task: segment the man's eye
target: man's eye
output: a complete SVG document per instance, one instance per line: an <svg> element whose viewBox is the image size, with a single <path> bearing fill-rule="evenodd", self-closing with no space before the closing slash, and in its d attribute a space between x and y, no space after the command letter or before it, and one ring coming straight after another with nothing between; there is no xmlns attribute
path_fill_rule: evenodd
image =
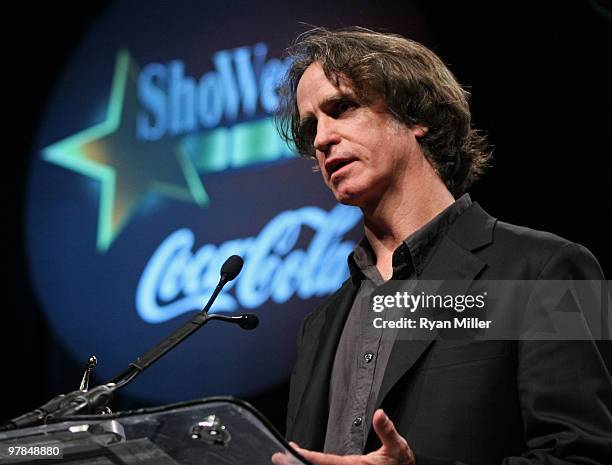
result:
<svg viewBox="0 0 612 465"><path fill-rule="evenodd" d="M353 108L357 107L357 105L355 102L348 100L344 100L339 102L336 106L335 111L336 116L338 116Z"/></svg>

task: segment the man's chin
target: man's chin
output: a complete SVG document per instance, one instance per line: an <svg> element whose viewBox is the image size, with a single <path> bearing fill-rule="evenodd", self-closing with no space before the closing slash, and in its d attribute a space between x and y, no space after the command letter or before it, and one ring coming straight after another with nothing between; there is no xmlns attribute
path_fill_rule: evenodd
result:
<svg viewBox="0 0 612 465"><path fill-rule="evenodd" d="M339 191L334 191L334 195L337 201L342 204L350 206L360 207L365 200L364 198L365 196L363 192L350 191L346 190L341 190Z"/></svg>

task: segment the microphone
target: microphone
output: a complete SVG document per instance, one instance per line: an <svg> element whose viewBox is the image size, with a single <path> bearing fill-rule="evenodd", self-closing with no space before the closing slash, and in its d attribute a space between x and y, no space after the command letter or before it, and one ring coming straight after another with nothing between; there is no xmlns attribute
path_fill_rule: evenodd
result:
<svg viewBox="0 0 612 465"><path fill-rule="evenodd" d="M130 364L127 370L114 378L110 382L115 384L117 390L130 382L139 374L164 355L186 339L211 320L219 320L231 323L237 323L241 328L249 330L257 327L259 320L256 315L250 314L230 316L213 313L209 315L208 311L219 294L224 285L238 276L244 262L238 255L233 255L224 262L221 268L221 276L215 289L203 309L177 329L169 336L156 346Z"/></svg>
<svg viewBox="0 0 612 465"><path fill-rule="evenodd" d="M254 314L243 314L245 315L241 315L242 319L243 320L239 323L240 327L246 330L250 330L254 329L258 326L259 322L259 318Z"/></svg>
<svg viewBox="0 0 612 465"><path fill-rule="evenodd" d="M238 324L242 329L249 330L255 329L259 323L259 318L255 314L249 313L245 314L233 316L220 314L212 314L208 315L207 320L218 320Z"/></svg>
<svg viewBox="0 0 612 465"><path fill-rule="evenodd" d="M131 381L141 372L168 352L209 321L214 319L228 322L237 323L244 329L252 329L256 327L258 323L257 317L253 315L247 316L240 315L236 316L230 316L215 314L209 314L208 312L224 285L235 278L240 272L243 265L243 259L236 255L231 255L224 263L221 268L220 275L220 280L208 301L202 310L176 330L159 344L130 364L127 370L109 382L117 384L117 388L123 387Z"/></svg>
<svg viewBox="0 0 612 465"><path fill-rule="evenodd" d="M226 260L222 266L220 273L222 281L227 282L231 281L237 277L241 270L244 264L243 260L240 256L236 255L232 255Z"/></svg>

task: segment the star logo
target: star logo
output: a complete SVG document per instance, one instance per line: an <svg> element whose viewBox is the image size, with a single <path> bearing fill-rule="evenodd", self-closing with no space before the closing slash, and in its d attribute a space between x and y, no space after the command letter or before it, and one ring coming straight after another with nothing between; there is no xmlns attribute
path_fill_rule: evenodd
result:
<svg viewBox="0 0 612 465"><path fill-rule="evenodd" d="M111 93L106 118L103 122L51 145L43 149L43 159L99 181L101 186L96 246L100 253L105 253L112 244L142 201L153 192L184 201L193 202L202 207L206 206L209 200L192 160L181 148L180 144L167 138L152 142L138 140L136 136L136 116L138 112L137 87L138 67L126 50L121 50L118 54L113 77Z"/></svg>

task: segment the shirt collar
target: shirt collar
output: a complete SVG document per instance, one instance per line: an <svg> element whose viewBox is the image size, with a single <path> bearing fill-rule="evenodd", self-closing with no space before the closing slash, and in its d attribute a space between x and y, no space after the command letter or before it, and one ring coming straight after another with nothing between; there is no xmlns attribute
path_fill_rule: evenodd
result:
<svg viewBox="0 0 612 465"><path fill-rule="evenodd" d="M394 252L393 259L394 279L400 279L413 271L419 277L437 245L457 218L472 205L471 197L466 193L443 211L404 240ZM354 285L364 279L372 279L380 276L375 266L375 255L367 239L363 237L348 258L349 271Z"/></svg>

